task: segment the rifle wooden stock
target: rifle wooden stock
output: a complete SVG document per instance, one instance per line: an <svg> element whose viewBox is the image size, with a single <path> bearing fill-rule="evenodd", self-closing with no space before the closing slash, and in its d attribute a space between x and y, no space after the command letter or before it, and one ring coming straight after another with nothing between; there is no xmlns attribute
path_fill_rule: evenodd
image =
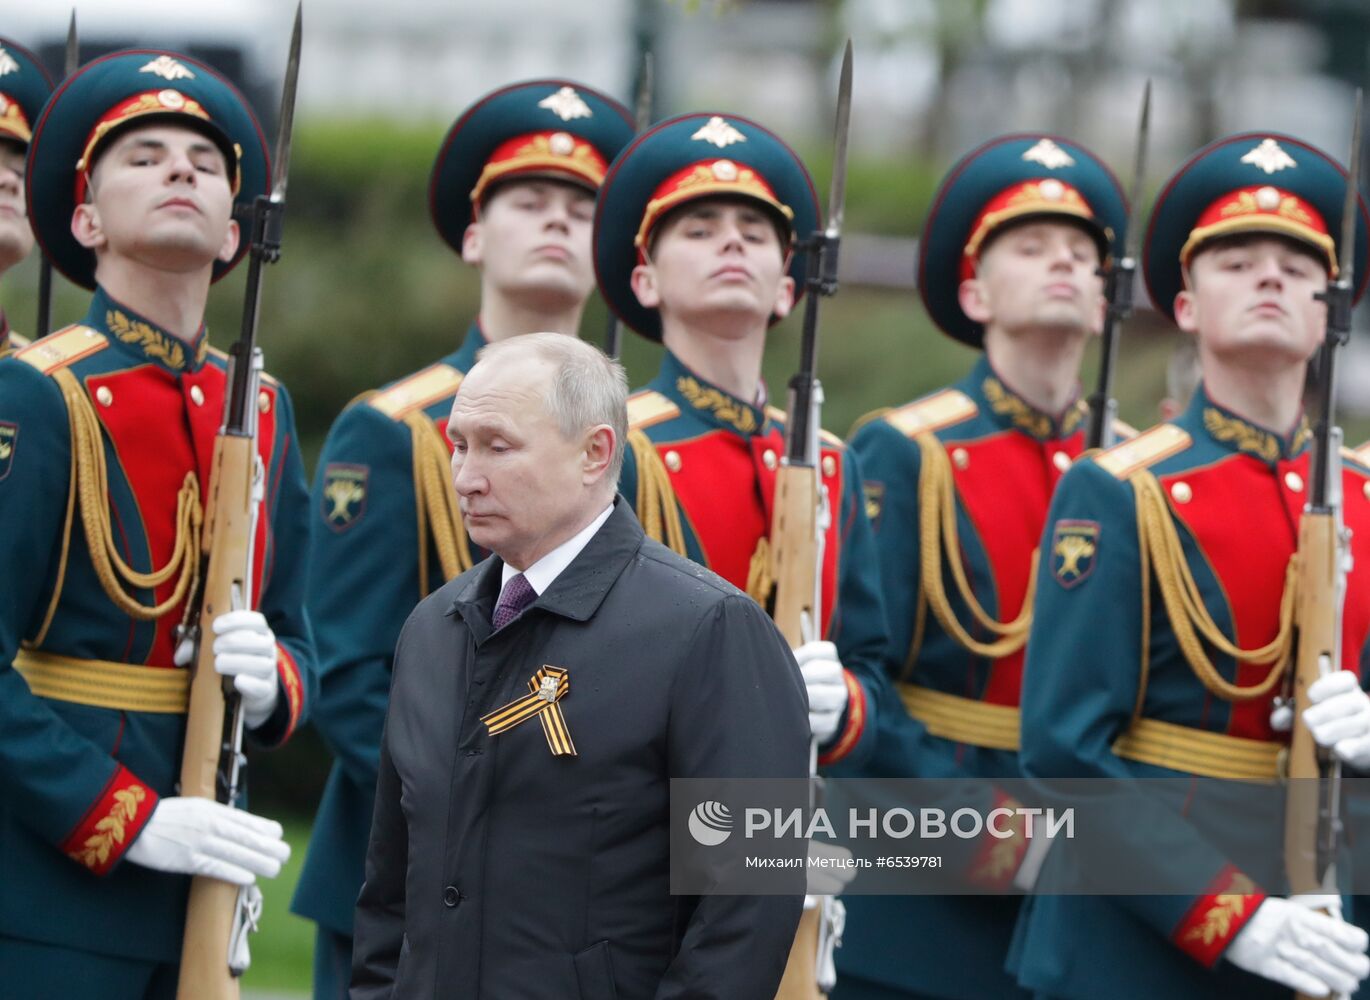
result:
<svg viewBox="0 0 1370 1000"><path fill-rule="evenodd" d="M775 586L773 620L791 647L796 648L806 641L804 626L806 615L811 628L816 630L821 627L814 601L819 572L817 531L819 502L817 469L811 466L786 463L777 473L771 535L772 574ZM818 987L816 966L821 910L816 907L804 910L775 1000L815 1000L824 996Z"/></svg>
<svg viewBox="0 0 1370 1000"><path fill-rule="evenodd" d="M1294 717L1288 761L1288 777L1285 824L1285 864L1291 895L1324 891L1318 861L1322 775L1315 742L1307 725L1302 722L1302 714L1309 706L1308 689L1321 675L1321 657L1332 660L1337 646L1338 616L1338 527L1333 514L1304 512L1301 521L1298 548L1299 590L1296 614L1299 631L1293 679ZM1303 993L1295 993L1296 1000L1313 1000Z"/></svg>
<svg viewBox="0 0 1370 1000"><path fill-rule="evenodd" d="M1296 615L1299 629L1293 680L1294 718L1288 761L1288 790L1285 827L1285 863L1292 893L1320 892L1322 881L1318 872L1319 792L1320 771L1316 745L1301 716L1309 706L1308 689L1321 675L1320 662L1323 656L1331 660L1337 647L1337 580L1338 566L1337 527L1333 515L1304 512L1301 521L1298 550L1299 588Z"/></svg>
<svg viewBox="0 0 1370 1000"><path fill-rule="evenodd" d="M773 620L793 649L806 642L803 623L806 615L815 631L821 626L814 603L818 570L817 520L819 499L817 470L810 466L786 464L777 473L771 535L772 575L775 585Z"/></svg>
<svg viewBox="0 0 1370 1000"><path fill-rule="evenodd" d="M200 640L191 688L179 794L218 799L218 777L224 750L226 702L222 677L215 671L212 623L217 616L233 609L235 584L239 595L250 592L244 574L252 541L252 491L256 448L254 436L220 434L215 441L203 549L207 566L203 600L199 615ZM191 883L177 993L179 1000L238 1000L238 979L228 969L229 946L238 898L237 885L199 875Z"/></svg>

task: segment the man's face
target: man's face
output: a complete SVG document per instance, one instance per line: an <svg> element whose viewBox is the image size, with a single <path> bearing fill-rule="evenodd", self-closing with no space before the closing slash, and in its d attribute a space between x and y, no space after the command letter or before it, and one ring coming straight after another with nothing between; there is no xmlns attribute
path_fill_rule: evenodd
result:
<svg viewBox="0 0 1370 1000"><path fill-rule="evenodd" d="M198 133L178 126L152 126L133 130L117 138L98 160L91 175L89 200L74 211L72 230L79 243L95 251L98 258L111 253L158 270L186 273L207 269L215 260L231 260L238 243L238 227L231 217L233 196L225 159L216 145Z"/></svg>
<svg viewBox="0 0 1370 1000"><path fill-rule="evenodd" d="M1100 261L1095 241L1082 227L1056 222L1027 222L996 235L982 252L976 276L963 282L959 291L961 305L967 316L986 327L1001 330L1011 335L1022 330L1058 330L1064 333L1098 333L1102 327L1105 304L1102 279L1096 274Z"/></svg>
<svg viewBox="0 0 1370 1000"><path fill-rule="evenodd" d="M591 487L599 481L587 440L566 438L544 404L554 375L553 365L535 358L504 359L497 365L478 363L462 382L446 430L453 444L452 475L469 538L522 570L577 531L600 491Z"/></svg>
<svg viewBox="0 0 1370 1000"><path fill-rule="evenodd" d="M25 257L33 247L34 237L27 218L24 194L25 147L19 143L0 141L0 272L7 270Z"/></svg>
<svg viewBox="0 0 1370 1000"><path fill-rule="evenodd" d="M632 286L641 305L660 310L663 319L674 317L689 325L726 331L743 329L747 323L710 323L710 319L740 319L764 326L772 315L785 317L794 304L794 281L786 272L788 252L768 212L750 201L737 199L705 199L687 204L661 222L650 251L650 261L633 269Z"/></svg>
<svg viewBox="0 0 1370 1000"><path fill-rule="evenodd" d="M595 203L594 194L577 185L550 180L532 179L503 182L481 207L478 220L469 225L464 236L462 256L465 261L481 268L483 283L512 298L526 301L536 308L550 310L576 307L584 303L594 285L591 237Z"/></svg>
<svg viewBox="0 0 1370 1000"><path fill-rule="evenodd" d="M1313 296L1327 287L1327 274L1322 261L1299 245L1276 237L1256 236L1221 241L1201 250L1191 261L1186 288L1175 297L1175 318L1181 329L1197 335L1204 354L1216 357L1233 357L1252 351L1267 359L1272 352L1294 363L1303 363L1314 353L1325 331L1326 307Z"/></svg>

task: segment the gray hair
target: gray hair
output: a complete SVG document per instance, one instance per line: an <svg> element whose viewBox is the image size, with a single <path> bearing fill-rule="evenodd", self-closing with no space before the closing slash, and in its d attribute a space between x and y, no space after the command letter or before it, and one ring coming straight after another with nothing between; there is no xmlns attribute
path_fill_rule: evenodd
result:
<svg viewBox="0 0 1370 1000"><path fill-rule="evenodd" d="M544 405L564 436L570 440L599 425L611 426L615 439L614 450L605 479L615 489L622 468L628 427L626 404L628 385L624 367L593 346L574 337L557 333L544 332L517 336L487 345L477 353L477 362L496 362L531 356L555 368L550 394L544 400Z"/></svg>

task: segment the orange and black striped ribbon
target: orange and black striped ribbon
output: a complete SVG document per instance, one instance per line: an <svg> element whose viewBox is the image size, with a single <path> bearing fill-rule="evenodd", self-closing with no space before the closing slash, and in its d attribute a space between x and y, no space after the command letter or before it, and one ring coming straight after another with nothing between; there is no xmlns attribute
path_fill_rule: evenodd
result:
<svg viewBox="0 0 1370 1000"><path fill-rule="evenodd" d="M569 692L569 677L566 669L544 664L528 681L531 693L481 717L492 736L509 730L535 716L539 718L550 749L555 756L575 756L577 753L558 702Z"/></svg>

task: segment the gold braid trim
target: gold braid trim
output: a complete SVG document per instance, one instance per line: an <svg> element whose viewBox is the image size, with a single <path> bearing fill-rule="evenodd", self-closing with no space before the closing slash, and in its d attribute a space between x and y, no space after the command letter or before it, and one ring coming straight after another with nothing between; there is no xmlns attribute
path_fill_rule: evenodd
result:
<svg viewBox="0 0 1370 1000"><path fill-rule="evenodd" d="M1255 649L1242 649L1224 635L1209 614L1189 567L1164 493L1156 477L1149 470L1140 470L1129 477L1137 496L1141 578L1145 583L1153 572L1178 642L1195 674L1209 692L1228 701L1247 701L1265 696L1280 682L1292 658L1297 582L1296 559L1292 557L1287 567L1279 614L1279 629L1273 641ZM1220 652L1248 664L1272 663L1266 678L1245 688L1223 678L1204 650L1200 636Z"/></svg>
<svg viewBox="0 0 1370 1000"><path fill-rule="evenodd" d="M1026 642L1032 619L1039 552L1033 551L1028 586L1018 618L1003 623L989 615L974 595L961 560L956 518L955 488L951 465L944 448L932 433L924 432L914 437L922 454L922 468L919 481L920 569L922 596L945 631L970 652L990 658L1004 657L1022 648ZM955 585L976 623L998 637L990 642L977 641L957 619L946 593L942 571L943 561L951 571Z"/></svg>
<svg viewBox="0 0 1370 1000"><path fill-rule="evenodd" d="M73 499L77 499L94 569L103 589L119 610L138 621L158 620L183 602L198 578L203 517L198 480L194 472L187 472L177 497L177 526L175 547L166 564L160 569L144 573L131 568L120 556L111 529L108 479L101 425L80 382L68 369L55 369L51 374L61 390L67 406L71 432L72 472L67 523L69 537ZM161 603L149 607L127 593L125 588L154 589L176 577L173 593ZM51 603L42 632L46 632L60 593L60 584ZM70 537L63 542L64 557ZM41 634L33 641L41 642Z"/></svg>
<svg viewBox="0 0 1370 1000"><path fill-rule="evenodd" d="M447 446L433 421L419 408L401 418L411 432L418 535L419 575L420 597L429 594L428 537L430 529L445 581L452 579L473 566L469 542L451 476L451 457Z"/></svg>
<svg viewBox="0 0 1370 1000"><path fill-rule="evenodd" d="M637 514L647 535L682 556L686 555L685 539L681 523L678 503L665 466L655 446L643 431L634 429L628 432L627 443L633 452L637 469L637 494L634 501Z"/></svg>
<svg viewBox="0 0 1370 1000"><path fill-rule="evenodd" d="M774 576L772 572L772 555L768 537L762 536L758 540L749 564L746 593L763 608L767 608L775 585Z"/></svg>

